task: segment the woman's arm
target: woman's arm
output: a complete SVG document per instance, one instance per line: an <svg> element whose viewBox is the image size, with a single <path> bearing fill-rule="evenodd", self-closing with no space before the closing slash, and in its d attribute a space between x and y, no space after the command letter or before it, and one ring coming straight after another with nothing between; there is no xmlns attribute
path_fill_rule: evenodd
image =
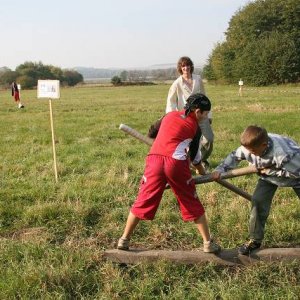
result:
<svg viewBox="0 0 300 300"><path fill-rule="evenodd" d="M174 111L178 110L177 92L178 87L177 85L177 81L178 80L174 81L169 90L167 100L166 109L166 113L171 112L169 111Z"/></svg>

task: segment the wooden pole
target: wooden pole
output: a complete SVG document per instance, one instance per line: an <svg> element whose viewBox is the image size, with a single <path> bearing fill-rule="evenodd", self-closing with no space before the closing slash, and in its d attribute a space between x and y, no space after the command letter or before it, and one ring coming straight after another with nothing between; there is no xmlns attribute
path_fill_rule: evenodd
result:
<svg viewBox="0 0 300 300"><path fill-rule="evenodd" d="M251 201L252 196L246 192L232 184L224 180L226 178L230 178L243 175L250 174L257 172L256 168L250 167L246 168L248 169L245 168L240 171L237 171L240 169L233 170L226 173L221 174L221 179L217 180L216 182L230 190L250 201ZM120 124L119 129L127 133L148 145L151 146L154 140L143 135L134 129L124 124ZM209 175L198 176L194 177L195 183L195 184L206 183L214 181L211 174L207 174ZM168 185L167 188L169 188Z"/></svg>
<svg viewBox="0 0 300 300"><path fill-rule="evenodd" d="M246 199L250 201L252 201L252 195L251 195L245 191L231 184L225 180L220 180L222 181L215 181L218 183L228 189L236 193Z"/></svg>
<svg viewBox="0 0 300 300"><path fill-rule="evenodd" d="M58 180L57 165L56 157L55 140L54 130L53 121L52 103L51 99L49 99L50 117L51 130L52 136L52 147L53 151L54 167L55 181L57 184Z"/></svg>
<svg viewBox="0 0 300 300"><path fill-rule="evenodd" d="M141 133L134 129L124 124L120 124L119 129L125 132L139 140L148 145L151 146L154 140L148 137L141 134Z"/></svg>
<svg viewBox="0 0 300 300"><path fill-rule="evenodd" d="M255 166L247 166L247 167L235 169L231 170L227 172L221 173L220 178L223 179L227 179L242 176L257 173L258 171ZM201 184L215 181L210 173L206 175L198 176L193 177L196 184Z"/></svg>

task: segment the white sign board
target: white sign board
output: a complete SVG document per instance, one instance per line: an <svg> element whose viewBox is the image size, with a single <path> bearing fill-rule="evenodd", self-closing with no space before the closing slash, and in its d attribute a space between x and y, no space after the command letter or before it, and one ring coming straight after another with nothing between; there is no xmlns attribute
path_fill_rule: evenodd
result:
<svg viewBox="0 0 300 300"><path fill-rule="evenodd" d="M21 90L21 85L19 84L17 84L18 90Z"/></svg>
<svg viewBox="0 0 300 300"><path fill-rule="evenodd" d="M38 80L38 86L37 93L38 93L37 97L40 98L55 99L59 99L60 97L60 84L59 80Z"/></svg>
<svg viewBox="0 0 300 300"><path fill-rule="evenodd" d="M239 82L239 86L243 86L243 81L241 79Z"/></svg>

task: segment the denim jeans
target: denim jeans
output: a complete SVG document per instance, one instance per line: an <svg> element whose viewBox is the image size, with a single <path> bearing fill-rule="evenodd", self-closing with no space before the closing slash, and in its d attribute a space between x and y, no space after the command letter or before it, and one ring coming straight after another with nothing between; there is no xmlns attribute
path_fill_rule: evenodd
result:
<svg viewBox="0 0 300 300"><path fill-rule="evenodd" d="M278 186L271 183L265 180L259 179L255 190L252 199L252 205L250 217L250 239L260 242L264 239L264 231L266 222L269 215L270 210L273 198ZM300 186L294 187L293 188L300 200Z"/></svg>

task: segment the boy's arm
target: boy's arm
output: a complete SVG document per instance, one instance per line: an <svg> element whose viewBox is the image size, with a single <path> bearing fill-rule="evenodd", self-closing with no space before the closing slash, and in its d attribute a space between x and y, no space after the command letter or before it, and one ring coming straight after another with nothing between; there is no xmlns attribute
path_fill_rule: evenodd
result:
<svg viewBox="0 0 300 300"><path fill-rule="evenodd" d="M201 159L202 159L199 145L200 139L202 134L200 129L198 126L197 131L195 137L194 137L189 146L189 156L192 163L196 168L199 172L200 174L205 174L205 170L204 173L202 171L203 168L200 167L202 167L201 163Z"/></svg>
<svg viewBox="0 0 300 300"><path fill-rule="evenodd" d="M245 154L243 153L243 149L244 148L240 147L239 148L231 152L217 167L215 171L220 172L220 173L228 171L237 167L240 162L240 161L245 160Z"/></svg>

